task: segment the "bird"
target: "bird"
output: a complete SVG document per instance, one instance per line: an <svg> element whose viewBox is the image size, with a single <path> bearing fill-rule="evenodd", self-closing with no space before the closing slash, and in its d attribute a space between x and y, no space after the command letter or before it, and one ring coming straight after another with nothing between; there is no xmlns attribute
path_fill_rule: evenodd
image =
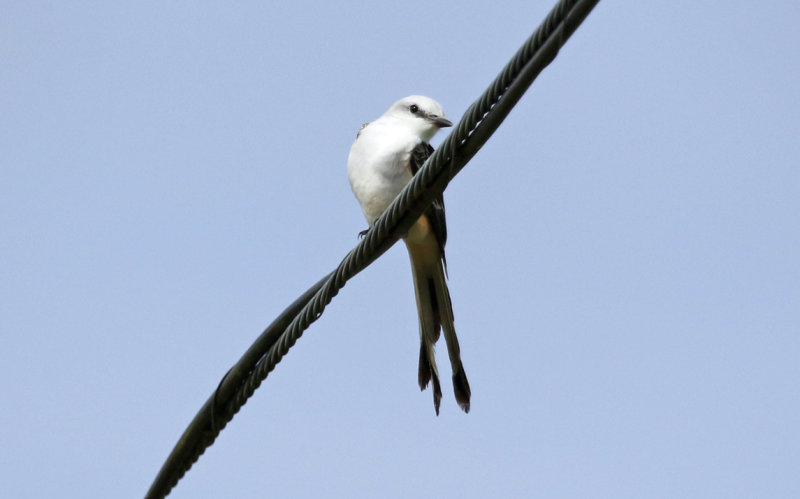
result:
<svg viewBox="0 0 800 499"><path fill-rule="evenodd" d="M431 98L419 95L412 95L398 100L376 120L362 125L350 150L347 165L349 182L367 220L370 230L379 217L434 151L429 142L440 129L452 126L439 103ZM446 280L447 274L445 246L447 236L443 196L439 195L411 227L403 238L410 258L419 320L420 344L418 383L422 391L432 382L434 408L438 417L442 395L441 385L434 352L435 344L443 331L451 365L454 394L459 407L467 414L470 409L471 391L461 359L460 348L455 329L451 298Z"/></svg>

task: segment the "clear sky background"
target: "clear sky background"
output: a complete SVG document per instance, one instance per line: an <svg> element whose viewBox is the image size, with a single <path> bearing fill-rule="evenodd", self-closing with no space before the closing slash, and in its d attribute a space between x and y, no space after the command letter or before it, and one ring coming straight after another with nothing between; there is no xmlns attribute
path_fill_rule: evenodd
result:
<svg viewBox="0 0 800 499"><path fill-rule="evenodd" d="M456 323L473 394L471 414L459 411L446 374L441 416L435 417L430 391L420 393L416 383L418 332L408 257L400 244L350 282L174 490L171 497L550 497L800 497L800 56L800 2L652 2L603 0L484 148L447 189L448 259ZM142 497L183 430L225 373L276 314L342 260L366 225L346 180L346 158L357 129L404 95L419 93L440 100L450 118L457 121L549 11L554 2L394 2L272 2L44 2L4 1L0 21L0 394L0 487L5 497ZM442 345L439 366L449 371Z"/></svg>

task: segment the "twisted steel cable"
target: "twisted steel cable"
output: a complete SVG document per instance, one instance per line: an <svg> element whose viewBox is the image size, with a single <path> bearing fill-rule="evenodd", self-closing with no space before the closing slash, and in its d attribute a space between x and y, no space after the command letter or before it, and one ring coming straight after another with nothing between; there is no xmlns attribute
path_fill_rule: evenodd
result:
<svg viewBox="0 0 800 499"><path fill-rule="evenodd" d="M370 264L391 247L415 222L434 198L443 192L449 182L479 150L502 122L536 77L556 56L560 48L600 0L560 0L546 18L517 52L480 98L470 106L452 132L417 173L358 244L342 261L334 271L314 285L278 316L223 378L216 390L191 422L162 467L147 494L147 498L165 497L240 409L310 325L320 317L325 308L351 278Z"/></svg>

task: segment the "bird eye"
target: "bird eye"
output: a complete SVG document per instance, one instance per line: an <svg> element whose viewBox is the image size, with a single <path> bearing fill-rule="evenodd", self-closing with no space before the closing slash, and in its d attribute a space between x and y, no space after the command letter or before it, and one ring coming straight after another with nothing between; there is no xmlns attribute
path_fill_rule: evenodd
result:
<svg viewBox="0 0 800 499"><path fill-rule="evenodd" d="M417 105L416 104L412 104L409 108L409 109L412 114L416 114L417 113L419 109Z"/></svg>

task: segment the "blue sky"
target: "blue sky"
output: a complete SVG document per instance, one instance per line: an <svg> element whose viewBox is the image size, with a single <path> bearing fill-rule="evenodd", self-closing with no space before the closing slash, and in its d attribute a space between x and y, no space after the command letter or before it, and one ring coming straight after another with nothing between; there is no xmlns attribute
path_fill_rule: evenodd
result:
<svg viewBox="0 0 800 499"><path fill-rule="evenodd" d="M446 382L440 417L435 417L430 394L416 387L417 320L406 250L399 245L350 282L178 486L170 497L798 497L800 493L800 363L800 118L799 5L795 2L664 2L602 1L485 147L447 189L448 260L456 323L473 393L472 412L461 414ZM4 409L0 414L0 486L9 497L142 497L180 434L226 371L277 313L337 264L356 243L365 222L346 180L346 156L357 129L404 95L422 93L440 101L451 119L457 120L549 11L552 2L510 2L499 8L483 3L290 3L139 2L135 3L5 1L0 32L0 332Z"/></svg>

